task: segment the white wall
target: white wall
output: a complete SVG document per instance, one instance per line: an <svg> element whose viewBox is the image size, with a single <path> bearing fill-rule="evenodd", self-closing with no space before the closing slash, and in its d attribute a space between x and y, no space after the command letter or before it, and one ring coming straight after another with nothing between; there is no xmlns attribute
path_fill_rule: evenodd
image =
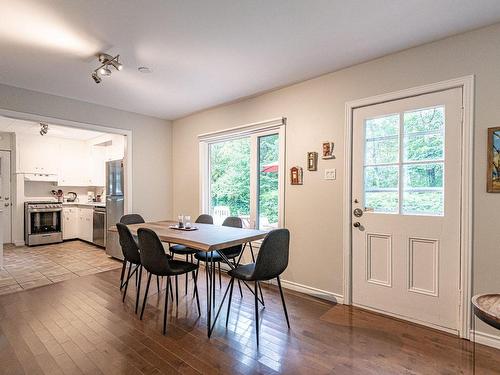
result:
<svg viewBox="0 0 500 375"><path fill-rule="evenodd" d="M133 158L132 162L133 170L133 211L141 214L148 220L155 220L168 218L172 217L171 140L171 122L164 120L70 99L23 89L0 84L0 109L4 109L73 121L121 129L131 130L133 134Z"/></svg>
<svg viewBox="0 0 500 375"><path fill-rule="evenodd" d="M348 101L473 74L476 78L475 115L474 270L474 293L500 291L500 232L497 227L500 220L500 195L486 193L486 136L488 127L500 125L500 24L407 50L236 103L204 111L173 122L173 180L174 212L188 212L195 216L199 211L198 152L197 135L213 131L282 116L287 117L286 155L287 170L294 165L302 165L304 169L304 186L286 186L285 207L285 225L292 231L290 266L283 277L287 280L339 295L343 294L342 239L342 205L345 198L342 191L343 186L345 103ZM330 139L336 143L335 160L319 161L319 172L306 172L306 152L320 150L320 142ZM337 180L332 182L321 179L324 168L337 168Z"/></svg>

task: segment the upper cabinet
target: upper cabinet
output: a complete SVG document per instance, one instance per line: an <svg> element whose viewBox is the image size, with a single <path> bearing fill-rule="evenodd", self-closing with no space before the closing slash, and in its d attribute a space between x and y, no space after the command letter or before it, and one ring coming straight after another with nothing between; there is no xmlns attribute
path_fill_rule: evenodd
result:
<svg viewBox="0 0 500 375"><path fill-rule="evenodd" d="M89 186L89 180L88 176L90 171L89 161L90 157L90 153L86 144L80 141L63 139L60 143L60 151L58 175L58 186Z"/></svg>
<svg viewBox="0 0 500 375"><path fill-rule="evenodd" d="M16 172L19 173L42 174L58 174L58 160L60 153L60 146L58 140L54 138L19 134L16 137Z"/></svg>
<svg viewBox="0 0 500 375"><path fill-rule="evenodd" d="M93 139L88 143L92 146L103 147L105 151L104 154L105 161L120 160L124 158L125 144L125 137L121 135L110 134L106 134Z"/></svg>
<svg viewBox="0 0 500 375"><path fill-rule="evenodd" d="M125 137L120 135L106 134L87 141L20 134L16 134L16 173L32 174L36 176L42 176L52 175L53 181L57 180L58 186L105 186L105 165L107 161L124 159Z"/></svg>

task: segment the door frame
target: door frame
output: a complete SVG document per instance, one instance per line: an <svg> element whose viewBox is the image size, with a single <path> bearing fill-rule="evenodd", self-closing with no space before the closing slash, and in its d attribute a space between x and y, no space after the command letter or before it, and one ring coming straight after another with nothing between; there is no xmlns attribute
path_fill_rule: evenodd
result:
<svg viewBox="0 0 500 375"><path fill-rule="evenodd" d="M133 154L132 150L133 138L133 134L132 130L106 126L76 121L69 120L26 112L5 109L0 107L0 115L6 117L14 119L36 122L46 122L50 124L59 125L72 128L91 130L112 134L117 134L125 136L124 169L124 196L125 198L124 213L132 212L133 202ZM19 219L18 207L17 196L16 199L11 202L17 206L11 211L11 224L14 228L14 221ZM11 176L15 171L15 166L12 167L13 158L11 152ZM24 245L24 241L21 243L15 243L16 246ZM12 192L12 179L11 181L11 194ZM13 233L13 228L10 232Z"/></svg>
<svg viewBox="0 0 500 375"><path fill-rule="evenodd" d="M462 135L461 174L460 259L460 285L458 307L458 331L461 338L470 339L470 322L471 316L470 301L472 290L472 278L473 196L473 149L474 115L474 74L453 79L356 100L346 102L345 109L344 153L345 157L344 170L344 184L343 193L345 198L343 208L343 286L344 304L351 305L352 301L352 163L352 149L353 111L358 108L456 88L462 88Z"/></svg>

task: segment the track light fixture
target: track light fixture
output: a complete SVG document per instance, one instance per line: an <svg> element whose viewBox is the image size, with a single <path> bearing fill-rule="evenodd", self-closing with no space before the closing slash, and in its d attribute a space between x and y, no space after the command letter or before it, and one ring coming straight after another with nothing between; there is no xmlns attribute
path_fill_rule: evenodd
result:
<svg viewBox="0 0 500 375"><path fill-rule="evenodd" d="M92 72L91 76L96 84L101 83L102 79L101 77L106 77L111 76L112 72L110 68L111 66L119 71L123 69L123 65L119 61L120 54L114 57L107 54L100 54L98 58L101 65Z"/></svg>
<svg viewBox="0 0 500 375"><path fill-rule="evenodd" d="M43 122L39 123L40 125L40 135L43 136L47 134L49 129L49 125L45 123L41 123Z"/></svg>

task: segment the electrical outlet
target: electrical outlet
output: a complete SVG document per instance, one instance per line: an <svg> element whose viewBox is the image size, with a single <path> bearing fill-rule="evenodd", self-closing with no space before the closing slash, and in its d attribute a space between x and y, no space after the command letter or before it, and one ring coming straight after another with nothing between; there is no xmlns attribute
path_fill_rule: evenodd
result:
<svg viewBox="0 0 500 375"><path fill-rule="evenodd" d="M332 169L325 169L324 174L324 179L327 180L335 180L336 178L336 169L334 168Z"/></svg>

